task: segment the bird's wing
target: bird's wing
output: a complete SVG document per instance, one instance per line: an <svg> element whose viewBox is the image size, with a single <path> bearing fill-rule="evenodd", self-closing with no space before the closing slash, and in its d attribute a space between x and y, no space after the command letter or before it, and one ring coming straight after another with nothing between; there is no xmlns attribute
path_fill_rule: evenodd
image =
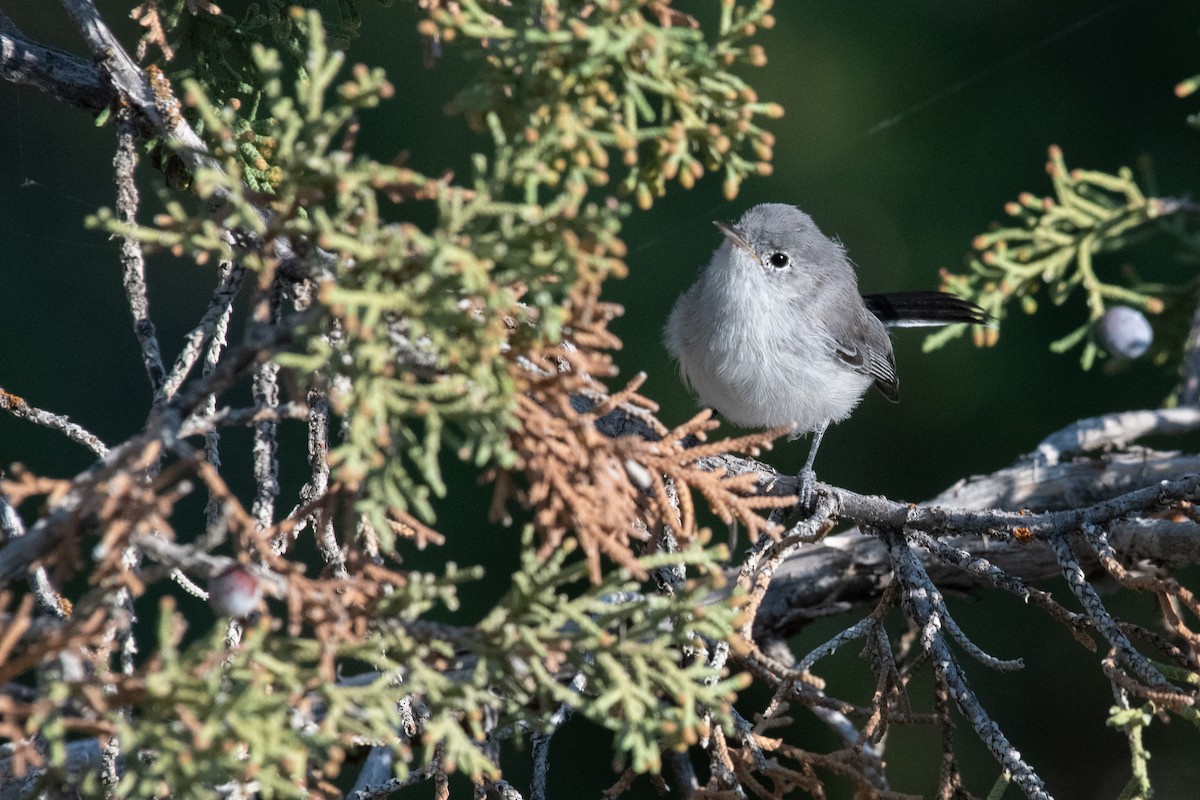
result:
<svg viewBox="0 0 1200 800"><path fill-rule="evenodd" d="M890 338L882 324L872 315L863 312L855 324L850 323L856 315L848 314L838 317L838 321L830 329L834 345L834 353L839 360L855 371L873 378L875 387L891 402L899 402L898 380L895 370L894 354Z"/></svg>

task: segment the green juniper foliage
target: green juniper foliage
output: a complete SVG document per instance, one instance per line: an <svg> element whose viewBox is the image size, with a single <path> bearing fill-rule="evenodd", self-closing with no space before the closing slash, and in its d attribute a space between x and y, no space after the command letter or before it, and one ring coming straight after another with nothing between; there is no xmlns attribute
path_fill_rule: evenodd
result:
<svg viewBox="0 0 1200 800"><path fill-rule="evenodd" d="M758 123L782 112L758 96L731 68L765 62L761 49L746 43L758 26L772 25L768 2L723 2L715 31L654 1L427 3L421 29L431 47L460 46L478 62L479 77L451 104L483 133L470 176L460 183L354 153L357 113L391 100L394 90L380 69L346 66L341 47L358 22L353 3L343 2L334 36L319 12L267 2L237 16L194 14L181 1L158 4L159 20L190 66L179 73L162 64L187 118L208 144L215 163L161 189L163 211L148 224L125 224L103 209L89 223L202 265L235 260L254 273L260 298L276 296L300 276L309 289L288 288L295 311L278 316L256 305L252 324L285 329L286 350L274 356L304 387L327 391L341 429L330 453L331 483L361 511L385 555L397 554L396 521L410 513L432 521L431 497L448 493L440 465L447 452L482 467L513 467L512 433L523 353L560 341L573 312L572 292L624 273L621 223L632 204L647 208L672 179L689 188L705 170L720 172L731 196L746 176L768 172L772 138ZM596 582L570 539L539 563L528 526L521 568L501 602L473 628L430 624L426 612L456 609L455 585L477 572L403 573L373 606L355 610L369 619L366 639L317 633L294 622L286 633L253 623L237 647L228 650L221 625L181 650L184 620L168 603L161 610L158 643L121 698L129 713L111 718L129 764L116 794L138 797L165 791L202 793L229 781L253 781L261 797L307 796L315 763L332 779L349 748L376 743L393 748L399 775L432 762L479 777L500 775L483 748L486 710L518 737L564 706L613 732L615 751L637 771L659 771L662 749L683 748L731 721L732 696L747 683L705 657L714 643L731 640L739 602L720 587L726 550L689 543L676 553L643 556L638 569L685 568L690 578L665 594L615 568ZM398 200L401 220L407 208L436 207L434 225L387 221L383 208ZM66 735L49 710L39 722L58 746ZM54 763L65 763L61 747L50 747ZM331 663L347 669L335 683Z"/></svg>
<svg viewBox="0 0 1200 800"><path fill-rule="evenodd" d="M480 77L453 104L489 134L492 152L474 155L474 176L464 186L354 154L344 146L356 113L391 98L392 89L380 70L357 67L344 80L343 53L330 49L317 11L282 13L276 3L233 23L222 37L191 32L219 23L183 21L198 76L204 64L210 77L185 79L183 100L222 166L195 174L192 188L202 201L222 199L213 212L170 195L163 200L169 213L152 227L127 228L102 212L93 223L203 261L236 257L270 281L276 253L236 250L223 232L231 229L318 246L337 258L318 280L322 318L305 325L301 345L282 362L330 386L348 434L334 454L337 480L362 493L360 504L386 541L388 515L409 510L430 521L430 494L446 494L438 463L444 447L476 463L509 466L513 382L503 354L560 337L571 287L624 273L619 225L629 206L615 197L593 199L592 187L608 185L610 153L626 165L617 190L647 206L675 176L687 187L706 169L722 171L730 193L751 173L766 171L772 140L756 121L780 108L760 101L729 66L763 61L761 49L743 44L759 24L771 24L767 3L723 3L718 32L702 31L681 14L660 21L647 1L597 3L433 3L421 30L442 42L455 42L481 60ZM384 222L379 205L398 198L435 202L439 221L430 229ZM276 51L258 42L267 28L286 43Z"/></svg>
<svg viewBox="0 0 1200 800"><path fill-rule="evenodd" d="M1066 352L1082 344L1081 365L1086 370L1104 353L1104 341L1098 327L1114 304L1161 316L1155 327L1161 333L1151 353L1156 364L1177 364L1195 300L1196 279L1174 284L1147 281L1128 268L1118 279L1105 279L1095 259L1124 251L1153 234L1166 233L1176 241L1183 257L1194 258L1194 245L1181 227L1184 214L1195 212L1191 202L1146 196L1129 168L1123 167L1115 175L1095 170L1067 169L1060 147L1052 146L1046 168L1054 185L1055 197L1039 197L1027 192L1004 206L1013 223L998 225L974 238L974 252L967 257L969 273L961 275L943 272L944 289L976 301L998 319L1004 319L1010 301L1018 300L1022 310L1031 315L1038 310L1037 296L1044 292L1053 305L1062 305L1080 288L1086 304L1087 318L1082 324L1050 345L1054 352ZM966 326L951 326L926 337L925 350L932 350L964 332ZM999 330L975 329L977 344L994 344Z"/></svg>
<svg viewBox="0 0 1200 800"><path fill-rule="evenodd" d="M219 627L182 651L178 643L187 625L169 600L163 603L154 655L138 674L139 693L133 699L133 716L114 718L125 757L138 760L138 768L126 771L116 795L139 798L166 791L202 796L209 786L253 778L262 797L307 797L305 769L313 763L337 765L355 746L381 744L393 748L400 777L438 756L447 768L477 777L501 774L479 747L490 729L484 727L485 711L494 712L495 728L535 732L562 704L615 733L615 745L638 771L659 770L660 748L692 744L712 725L729 725L733 693L747 685L745 675L723 676L700 655L680 657L732 636L737 603L711 601L714 571L728 553L720 548L646 557L640 565L648 570L678 565L698 569L701 577L672 595L649 592L618 570L599 584L589 583L586 564L569 559L571 547L540 563L527 536L522 565L507 596L486 619L473 629L423 623L419 618L435 605L456 608L455 587L480 576L479 570L454 572L441 580L418 576L379 608L379 629L364 642L326 646L310 639L278 635L266 621L250 627L236 650L226 650ZM51 757L62 764L62 716L73 691L61 683L33 722L53 744ZM336 681L323 666L330 656L340 665ZM584 693L568 687L575 674L586 680ZM88 779L89 792L104 796L95 775Z"/></svg>
<svg viewBox="0 0 1200 800"><path fill-rule="evenodd" d="M738 520L755 535L768 527L757 512L794 503L755 483L770 470L720 474L721 449L755 450L780 431L700 445L715 425L704 413L670 431L637 394L640 378L614 394L599 383L615 340L603 327L618 311L599 302L601 283L624 275L623 218L714 172L731 198L749 175L769 174L775 139L761 126L782 109L760 99L742 74L767 59L751 37L773 24L770 0L718 0L708 26L662 0L422 0L396 5L394 14L421 33L432 69L445 49L458 48L475 77L445 103L479 133L467 175L432 174L356 152L361 112L398 99L382 69L345 64L361 20L355 1L212 5L204 0L147 0L137 7L161 115L180 114L202 137L212 161L191 173L172 139L145 142L164 178L160 215L131 224L129 210L95 212L90 225L202 266L245 267L253 285L244 338L229 357L152 409L147 430L107 451L102 464L68 481L4 475L5 512L34 514L47 551L12 571L54 584L38 597L3 591L0 683L37 686L35 703L0 695L0 736L44 758L43 785L80 784L90 796L337 796L353 779L341 765L376 746L390 748L397 777L461 773L482 782L503 777L492 744L550 732L568 711L612 733L614 762L631 776L662 771L665 756L708 741L710 793L825 793L816 767L878 795L883 734L907 712L908 681L930 662L938 696L932 716L943 729L942 794L962 790L953 754L952 700L1004 768L992 797L1012 782L1035 797L1041 782L973 696L942 632L985 663L997 664L960 631L921 563L939 559L1031 600L1019 579L910 525L930 509L901 506L899 525L825 509L777 541L758 540L728 588L729 553L696 528L697 512ZM1055 148L1049 162L1056 198L1022 197L1007 208L1014 221L978 237L967 275L944 275L945 285L1002 319L1013 299L1032 314L1039 292L1060 304L1081 287L1088 320L1051 347L1081 350L1085 369L1101 352L1097 329L1114 304L1172 319L1190 319L1195 287L1103 278L1093 259L1163 228L1188 245L1178 219L1194 205L1145 195L1130 173L1069 171ZM891 537L885 560L853 564L863 584L890 584L870 615L813 652L823 656L862 637L877 681L874 698L836 699L808 669L778 662L743 638L782 558L824 535L837 518ZM457 457L523 501L519 564L504 595L481 619L463 619L459 595L482 577L482 567L397 570L414 546L432 541L435 500L455 491L441 470ZM311 453L329 444L293 512L248 514L217 468L217 414L260 422L308 417ZM1125 670L1146 660L1136 650L1114 665L1114 687L1141 703L1114 708L1109 723L1128 736L1134 771L1127 797L1150 793L1143 731L1164 709L1196 723L1191 694L1141 687ZM226 574L201 568L233 562L266 598L260 620L187 619L169 595L153 609L145 599ZM777 735L792 719L788 704L823 709L846 741L832 753L810 753ZM288 417L257 378L278 366L302 397L328 399L333 419L318 420L316 401ZM67 775L74 747L87 738L119 754L120 768ZM736 716L732 702L749 683L745 668L775 692L754 721ZM269 486L279 429L254 440L259 499L279 488ZM197 482L215 506L202 535L175 504ZM903 607L927 616L896 649L884 627ZM227 390L256 367L256 408L230 410ZM619 407L645 428L619 439L600 431L600 420ZM997 512L990 539L1031 542L1035 533ZM1082 641L1090 621L1037 594ZM1157 635L1179 662L1169 680L1194 687L1194 663ZM86 572L91 580L72 607L61 587ZM314 535L323 564L306 564L299 534ZM1165 580L1155 590L1163 602L1195 599ZM157 637L140 639L133 612L157 623ZM211 395L216 415L178 400ZM204 383L223 367L235 374L228 384ZM949 329L927 339L933 348L963 331ZM1182 338L1159 337L1157 360ZM995 342L996 328L975 331L980 344Z"/></svg>

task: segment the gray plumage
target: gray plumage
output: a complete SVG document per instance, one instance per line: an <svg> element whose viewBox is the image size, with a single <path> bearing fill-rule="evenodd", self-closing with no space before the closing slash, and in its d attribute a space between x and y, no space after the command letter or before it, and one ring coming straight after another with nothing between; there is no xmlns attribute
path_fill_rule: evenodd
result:
<svg viewBox="0 0 1200 800"><path fill-rule="evenodd" d="M987 321L987 315L972 304L942 293L928 292L861 297L855 272L841 244L823 235L809 216L789 204L763 204L749 209L736 225L715 223L725 237L694 285L677 300L665 327L665 344L702 405L712 407L733 423L748 427L795 426L794 434L816 433L803 476L810 497L814 481L811 466L826 426L847 419L872 384L892 402L900 399L892 345L884 319L891 325L938 324Z"/></svg>
<svg viewBox="0 0 1200 800"><path fill-rule="evenodd" d="M797 433L811 432L848 417L872 383L891 399L899 397L892 345L886 327L868 311L859 294L856 276L842 246L822 234L808 215L789 205L767 204L750 208L736 226L723 227L726 237L695 284L676 302L665 329L666 346L702 404L714 408L733 423L753 428L795 424Z"/></svg>

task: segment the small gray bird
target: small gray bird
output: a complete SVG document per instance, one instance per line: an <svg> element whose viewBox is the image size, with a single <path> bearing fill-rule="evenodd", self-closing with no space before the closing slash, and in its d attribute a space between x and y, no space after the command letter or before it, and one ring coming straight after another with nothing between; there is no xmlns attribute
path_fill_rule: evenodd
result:
<svg viewBox="0 0 1200 800"><path fill-rule="evenodd" d="M847 419L872 384L893 403L900 399L893 350L887 327L985 323L991 318L978 306L944 292L921 292L860 296L855 271L841 244L823 235L808 215L787 204L764 204L750 208L736 225L714 222L725 238L693 286L678 299L665 326L665 344L699 401L737 425L762 428L793 424L795 437L811 431L814 436L801 478L800 505L810 507L815 491L814 459L827 425Z"/></svg>

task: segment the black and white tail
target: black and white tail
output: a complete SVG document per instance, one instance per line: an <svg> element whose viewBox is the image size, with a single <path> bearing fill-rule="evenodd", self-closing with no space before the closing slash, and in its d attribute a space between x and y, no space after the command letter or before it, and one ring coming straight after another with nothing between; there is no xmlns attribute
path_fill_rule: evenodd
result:
<svg viewBox="0 0 1200 800"><path fill-rule="evenodd" d="M940 326L958 323L986 324L992 321L992 316L975 304L949 293L933 291L915 291L883 294L864 295L863 300L868 310L888 327L919 327Z"/></svg>

